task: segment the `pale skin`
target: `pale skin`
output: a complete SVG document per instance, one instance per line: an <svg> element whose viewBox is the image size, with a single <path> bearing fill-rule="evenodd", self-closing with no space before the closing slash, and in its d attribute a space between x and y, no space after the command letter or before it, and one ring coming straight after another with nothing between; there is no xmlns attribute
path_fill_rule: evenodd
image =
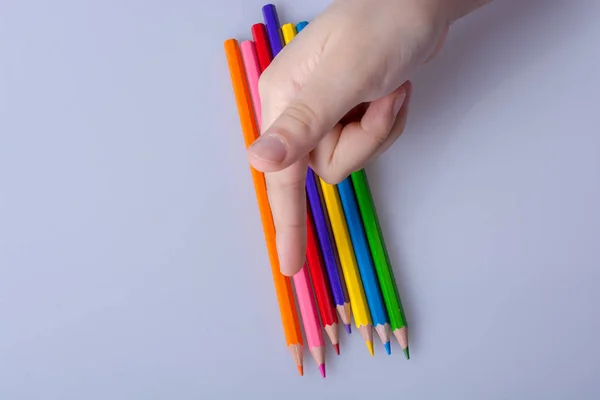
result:
<svg viewBox="0 0 600 400"><path fill-rule="evenodd" d="M262 107L261 137L248 149L248 160L254 168L265 173L269 197L275 225L277 246L282 273L290 276L298 272L304 264L306 244L306 210L305 177L309 166L326 182L336 184L388 149L402 133L406 124L412 91L411 77L417 69L433 58L441 48L452 23L492 0L335 0L326 10L309 24L296 39L283 49L261 77L259 85Z"/></svg>

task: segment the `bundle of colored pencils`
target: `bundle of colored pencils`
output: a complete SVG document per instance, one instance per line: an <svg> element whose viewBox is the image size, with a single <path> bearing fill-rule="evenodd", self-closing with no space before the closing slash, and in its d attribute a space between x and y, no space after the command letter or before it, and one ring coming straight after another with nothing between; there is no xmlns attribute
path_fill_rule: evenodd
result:
<svg viewBox="0 0 600 400"><path fill-rule="evenodd" d="M337 185L327 184L311 170L307 170L306 191L308 201L307 216L307 246L305 267L290 279L280 273L275 240L275 229L268 199L264 175L251 167L252 175L286 341L300 374L303 375L303 341L296 305L297 300L309 350L319 368L321 375L325 377L325 351L324 332L339 355L338 327L340 319L349 335L352 315L356 326L373 357L373 327L383 343L387 354L391 354L390 336L395 336L407 359L409 355L407 323L365 171L357 171ZM275 5L267 4L262 9L264 23L257 23L251 27L253 39L240 43L235 39L225 40L225 50L246 148L260 135L261 111L258 89L259 76L279 53L308 23L303 21L295 25L290 23L280 26ZM296 300L292 290L292 280L295 287Z"/></svg>

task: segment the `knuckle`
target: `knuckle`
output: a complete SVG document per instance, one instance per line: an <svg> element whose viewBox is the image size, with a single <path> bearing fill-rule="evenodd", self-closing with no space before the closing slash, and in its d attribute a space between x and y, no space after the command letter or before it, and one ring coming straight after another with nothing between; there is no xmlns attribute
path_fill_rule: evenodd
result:
<svg viewBox="0 0 600 400"><path fill-rule="evenodd" d="M301 131L306 132L315 132L317 127L316 128L316 124L318 120L318 116L314 109L306 103L302 102L296 102L289 104L286 110L286 115L291 119L297 124Z"/></svg>
<svg viewBox="0 0 600 400"><path fill-rule="evenodd" d="M390 137L391 131L389 126L383 126L379 129L375 129L372 133L373 140L376 146L378 146L384 143Z"/></svg>

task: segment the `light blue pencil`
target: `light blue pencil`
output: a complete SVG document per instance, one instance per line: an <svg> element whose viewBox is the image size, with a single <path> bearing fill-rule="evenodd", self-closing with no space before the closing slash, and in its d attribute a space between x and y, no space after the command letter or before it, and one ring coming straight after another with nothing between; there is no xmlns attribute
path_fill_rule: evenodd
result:
<svg viewBox="0 0 600 400"><path fill-rule="evenodd" d="M391 331L389 323L389 318L386 310L378 280L376 275L372 258L363 225L351 178L348 178L338 184L339 192L357 262L369 308L375 328L385 347L387 353L391 355L391 348L390 343Z"/></svg>

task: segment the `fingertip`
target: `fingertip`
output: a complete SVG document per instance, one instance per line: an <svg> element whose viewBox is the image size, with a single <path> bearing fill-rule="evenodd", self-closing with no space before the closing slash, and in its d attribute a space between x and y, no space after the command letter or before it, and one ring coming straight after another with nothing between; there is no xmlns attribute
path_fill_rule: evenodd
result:
<svg viewBox="0 0 600 400"><path fill-rule="evenodd" d="M305 226L303 228L288 230L277 233L277 246L280 262L280 270L283 275L291 277L300 271L304 264L305 260L306 242L304 238L306 237L306 231Z"/></svg>
<svg viewBox="0 0 600 400"><path fill-rule="evenodd" d="M406 89L402 86L397 90L395 99L393 103L392 112L392 118L395 120L406 98L407 94Z"/></svg>

